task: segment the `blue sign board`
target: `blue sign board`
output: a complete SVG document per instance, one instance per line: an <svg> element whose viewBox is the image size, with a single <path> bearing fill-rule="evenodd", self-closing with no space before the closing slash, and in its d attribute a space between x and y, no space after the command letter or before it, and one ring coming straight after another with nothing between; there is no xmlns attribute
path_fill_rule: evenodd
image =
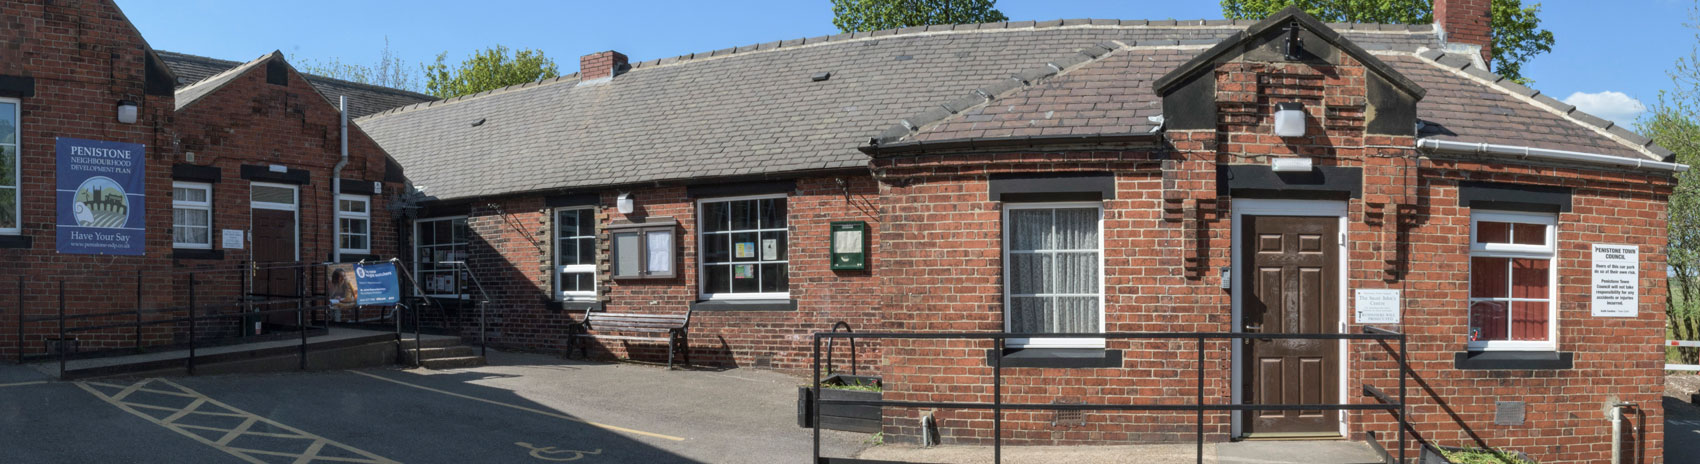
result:
<svg viewBox="0 0 1700 464"><path fill-rule="evenodd" d="M355 264L354 269L355 281L357 292L357 305L393 305L399 302L399 284L396 269L394 263L378 263L374 264Z"/></svg>
<svg viewBox="0 0 1700 464"><path fill-rule="evenodd" d="M56 250L63 254L142 255L145 249L145 146L138 144L65 138L56 138Z"/></svg>

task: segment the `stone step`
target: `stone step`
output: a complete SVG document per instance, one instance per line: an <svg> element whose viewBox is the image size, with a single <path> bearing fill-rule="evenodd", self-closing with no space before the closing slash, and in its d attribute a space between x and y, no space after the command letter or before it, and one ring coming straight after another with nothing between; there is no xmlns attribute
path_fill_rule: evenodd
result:
<svg viewBox="0 0 1700 464"><path fill-rule="evenodd" d="M483 366L486 360L480 356L466 356L464 357L458 357L431 359L427 359L423 361L423 367L430 369L450 369Z"/></svg>
<svg viewBox="0 0 1700 464"><path fill-rule="evenodd" d="M420 338L419 345L423 348L441 348L448 347L459 346L463 343L458 337L438 336L428 336ZM400 343L401 348L409 350L413 349L415 345L412 337L408 335L404 335Z"/></svg>
<svg viewBox="0 0 1700 464"><path fill-rule="evenodd" d="M426 360L448 358L478 356L480 351L474 347L462 345L456 345L445 347L428 347L418 350L417 353L421 358ZM401 352L404 359L410 363L417 352L409 347Z"/></svg>

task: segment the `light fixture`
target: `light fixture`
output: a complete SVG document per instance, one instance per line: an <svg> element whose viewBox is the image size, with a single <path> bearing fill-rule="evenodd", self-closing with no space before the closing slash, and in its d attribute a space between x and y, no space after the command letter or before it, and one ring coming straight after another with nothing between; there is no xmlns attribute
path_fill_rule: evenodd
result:
<svg viewBox="0 0 1700 464"><path fill-rule="evenodd" d="M1305 135L1306 131L1305 113L1302 103L1296 102L1277 103L1277 109L1275 113L1275 135L1282 137L1297 137Z"/></svg>
<svg viewBox="0 0 1700 464"><path fill-rule="evenodd" d="M617 198L616 206L618 211L622 214L632 214L635 209L635 202L632 194L628 192L622 192Z"/></svg>
<svg viewBox="0 0 1700 464"><path fill-rule="evenodd" d="M137 122L138 114L138 105L135 101L122 100L118 102L117 114L117 118L120 123L129 124L133 124Z"/></svg>
<svg viewBox="0 0 1700 464"><path fill-rule="evenodd" d="M1310 172L1313 168L1313 160L1310 158L1275 158L1271 160L1271 167L1274 172Z"/></svg>

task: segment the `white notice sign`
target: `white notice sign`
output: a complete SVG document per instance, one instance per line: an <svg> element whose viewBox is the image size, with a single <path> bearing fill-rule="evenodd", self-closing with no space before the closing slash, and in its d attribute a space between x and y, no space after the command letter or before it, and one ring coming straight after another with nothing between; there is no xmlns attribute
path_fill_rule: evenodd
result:
<svg viewBox="0 0 1700 464"><path fill-rule="evenodd" d="M1359 324L1399 324L1401 317L1401 291L1396 289L1355 289L1355 322Z"/></svg>
<svg viewBox="0 0 1700 464"><path fill-rule="evenodd" d="M244 248L244 231L237 229L224 229L222 232L222 248L228 250L239 250Z"/></svg>
<svg viewBox="0 0 1700 464"><path fill-rule="evenodd" d="M1596 317L1636 317L1638 313L1639 273L1639 249L1634 245L1616 245L1594 244L1592 252L1592 315Z"/></svg>

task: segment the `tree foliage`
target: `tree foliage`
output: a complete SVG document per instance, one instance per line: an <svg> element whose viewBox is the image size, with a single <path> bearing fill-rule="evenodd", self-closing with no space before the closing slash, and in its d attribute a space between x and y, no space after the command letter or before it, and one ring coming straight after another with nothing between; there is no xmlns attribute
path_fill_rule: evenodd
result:
<svg viewBox="0 0 1700 464"><path fill-rule="evenodd" d="M524 49L511 52L506 46L498 45L478 52L454 66L447 63L447 52L439 54L434 63L424 67L426 93L439 98L450 98L559 76L557 65L540 50Z"/></svg>
<svg viewBox="0 0 1700 464"><path fill-rule="evenodd" d="M1428 24L1433 22L1432 0L1220 0L1223 13L1227 19L1263 19L1291 5L1298 5L1309 14L1325 22L1346 22L1400 24ZM1550 52L1555 40L1553 34L1540 26L1539 14L1541 6L1538 2L1525 8L1520 0L1492 0L1490 22L1493 38L1492 63L1496 73L1524 84L1532 82L1522 74L1521 67L1538 54Z"/></svg>
<svg viewBox="0 0 1700 464"><path fill-rule="evenodd" d="M1685 340L1700 340L1700 171L1691 170L1677 175L1678 185L1668 204L1668 237L1666 253L1670 271L1668 280L1667 321L1671 338ZM1641 132L1653 138L1657 144L1674 152L1678 162L1692 166L1700 166L1700 44L1700 25L1700 2L1697 2L1688 26L1696 31L1689 53L1679 59L1669 73L1674 87L1660 93L1659 101L1638 124ZM1695 363L1698 358L1694 349L1673 350L1671 355L1684 363Z"/></svg>
<svg viewBox="0 0 1700 464"><path fill-rule="evenodd" d="M345 63L338 58L331 58L327 60L301 59L291 56L289 61L299 70L304 73L365 84L375 85L411 91L420 91L418 77L407 63L392 52L387 36L378 62L372 65Z"/></svg>
<svg viewBox="0 0 1700 464"><path fill-rule="evenodd" d="M1007 21L1008 17L993 7L997 0L833 0L834 25L842 32L863 32L925 25L978 23Z"/></svg>

